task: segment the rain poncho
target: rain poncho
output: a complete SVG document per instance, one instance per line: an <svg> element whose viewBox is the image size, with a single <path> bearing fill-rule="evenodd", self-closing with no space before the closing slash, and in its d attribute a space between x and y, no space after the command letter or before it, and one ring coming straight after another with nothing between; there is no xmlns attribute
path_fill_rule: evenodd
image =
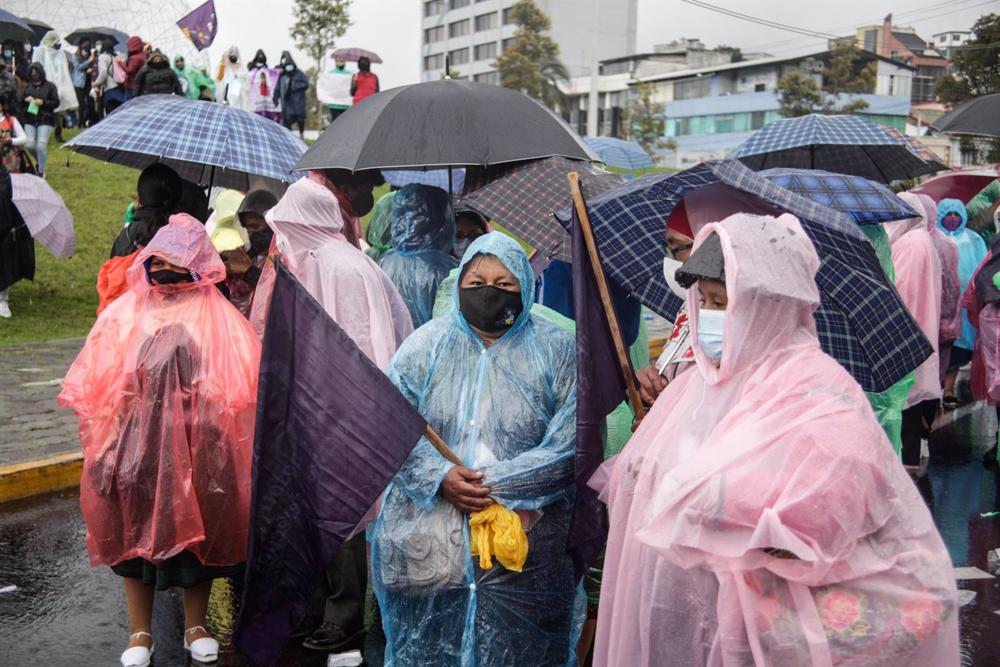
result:
<svg viewBox="0 0 1000 667"><path fill-rule="evenodd" d="M419 327L431 319L433 306L439 284L458 263L450 254L455 239L455 217L449 195L440 188L418 184L410 184L397 191L392 204L392 248L380 258L379 264L397 287L408 307L415 327Z"/></svg>
<svg viewBox="0 0 1000 667"><path fill-rule="evenodd" d="M301 283L367 356L380 368L386 367L400 344L413 330L406 307L392 283L371 259L348 242L344 235L340 204L330 189L305 177L291 185L277 205L267 213L266 220L275 234L276 247L282 259ZM251 314L251 322L262 332L275 274L272 265L268 264L260 277Z"/></svg>
<svg viewBox="0 0 1000 667"><path fill-rule="evenodd" d="M77 413L84 456L80 493L91 563L109 565L139 557L157 564L187 549L206 566L230 566L245 561L250 508L251 470L260 345L251 327L214 286L225 277L225 269L200 223L188 215L174 215L137 257L128 272L130 290L102 312L64 380L59 402ZM152 286L147 275L149 260L155 256L189 269L195 282L168 286Z"/></svg>
<svg viewBox="0 0 1000 667"><path fill-rule="evenodd" d="M583 609L566 546L572 508L576 407L575 345L572 335L530 314L535 281L527 257L514 240L495 232L476 239L465 256L465 263L479 253L496 255L520 281L523 310L514 325L487 349L459 312L456 292L451 315L432 320L403 343L388 372L389 377L468 467L481 470L495 500L511 510L541 511L540 519L528 532L529 550L523 572L517 574L497 564L485 572L470 552L469 519L437 493L450 464L425 440L420 441L385 494L382 510L372 533L372 574L386 636L386 665L573 665Z"/></svg>
<svg viewBox="0 0 1000 667"><path fill-rule="evenodd" d="M237 46L232 46L223 53L216 76L217 82L215 93L216 101L226 103L237 108L244 108L246 98L245 94L246 76L243 72L243 65ZM230 56L236 56L236 63L230 62Z"/></svg>
<svg viewBox="0 0 1000 667"><path fill-rule="evenodd" d="M958 270L961 292L965 291L976 270L987 254L988 250L985 242L980 235L967 228L968 217L964 205L957 199L942 199L938 205L937 228L958 248ZM953 344L957 347L973 351L976 332L969 320L966 309L962 307L962 323L960 333ZM962 221L961 225L954 231L948 231L940 222L947 214L952 212L960 214Z"/></svg>
<svg viewBox="0 0 1000 667"><path fill-rule="evenodd" d="M255 67L249 70L247 78L247 107L250 111L273 118L278 116L279 108L273 101L273 97L280 73L280 70L262 64L257 59L263 57L263 52L259 49L254 60Z"/></svg>
<svg viewBox="0 0 1000 667"><path fill-rule="evenodd" d="M186 63L183 69L178 69L175 64L173 68L175 73L180 80L186 96L191 99L199 99L201 96L201 87L207 87L214 95L215 83L205 72L198 68ZM175 62L184 57L179 55L175 57Z"/></svg>
<svg viewBox="0 0 1000 667"><path fill-rule="evenodd" d="M884 225L892 246L892 258L895 274L895 284L901 298L935 351L916 370L916 381L909 393L905 408L909 408L923 401L940 399L942 392L938 354L941 313L942 275L940 259L923 216L909 219L889 222Z"/></svg>
<svg viewBox="0 0 1000 667"><path fill-rule="evenodd" d="M61 49L55 49L54 46L61 41L59 35L54 31L49 31L43 37L39 46L35 48L32 57L32 61L40 63L43 67L47 80L55 85L59 95L59 106L55 109L56 113L76 109L79 105L65 52Z"/></svg>
<svg viewBox="0 0 1000 667"><path fill-rule="evenodd" d="M382 195L376 202L370 217L364 240L370 245L365 252L374 260L378 261L382 255L392 248L392 206L396 191L389 191Z"/></svg>
<svg viewBox="0 0 1000 667"><path fill-rule="evenodd" d="M621 454L604 465L591 481L609 504L610 524L594 660L595 666L848 665L959 665L956 588L950 559L924 502L887 441L855 380L819 347L813 314L820 301L815 279L820 260L797 219L787 214L777 219L738 214L699 232L699 245L713 231L721 236L728 296L720 367L713 365L697 342L698 310L691 311L697 367L680 375L666 388ZM687 303L698 303L697 285L691 286Z"/></svg>

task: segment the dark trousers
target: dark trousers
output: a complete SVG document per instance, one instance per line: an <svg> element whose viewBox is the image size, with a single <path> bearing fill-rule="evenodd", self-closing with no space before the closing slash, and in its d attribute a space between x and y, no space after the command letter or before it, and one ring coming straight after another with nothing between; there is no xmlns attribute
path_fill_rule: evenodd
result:
<svg viewBox="0 0 1000 667"><path fill-rule="evenodd" d="M97 121L93 98L89 94L90 88L75 88L78 105L78 110L79 128L83 129L88 127Z"/></svg>
<svg viewBox="0 0 1000 667"><path fill-rule="evenodd" d="M293 130L294 126L298 125L299 129L300 135L304 134L306 118L302 117L293 117L283 116L284 124L289 130Z"/></svg>
<svg viewBox="0 0 1000 667"><path fill-rule="evenodd" d="M347 110L345 109L328 108L329 118L331 123L337 120L337 118Z"/></svg>
<svg viewBox="0 0 1000 667"><path fill-rule="evenodd" d="M928 438L938 407L938 400L925 400L903 411L902 416L901 438L902 444L902 461L904 465L918 466L920 461L921 440Z"/></svg>
<svg viewBox="0 0 1000 667"><path fill-rule="evenodd" d="M349 633L356 632L364 627L364 610L367 585L367 557L365 536L363 532L346 542L338 551L329 564L315 591L308 615L315 618L322 617L324 622L335 623Z"/></svg>

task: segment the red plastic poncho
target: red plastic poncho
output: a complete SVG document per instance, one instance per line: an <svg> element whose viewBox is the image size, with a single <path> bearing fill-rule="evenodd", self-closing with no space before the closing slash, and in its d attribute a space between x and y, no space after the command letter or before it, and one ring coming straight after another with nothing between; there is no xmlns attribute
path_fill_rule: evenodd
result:
<svg viewBox="0 0 1000 667"><path fill-rule="evenodd" d="M248 533L252 450L260 345L250 325L214 286L227 275L200 222L188 215L174 215L141 252L127 272L130 288L99 316L81 352L65 376L59 403L76 411L85 458L80 493L91 563L112 565L138 556L156 564L187 549L208 566L234 565L245 560ZM194 283L153 287L147 276L147 260L155 256L191 270Z"/></svg>
<svg viewBox="0 0 1000 667"><path fill-rule="evenodd" d="M957 594L950 559L928 510L879 425L861 388L819 345L813 315L820 299L814 279L820 260L798 221L788 214L776 219L738 214L699 232L698 244L714 231L722 238L728 299L721 364L716 368L698 344L698 310L691 310L696 366L669 384L621 454L601 467L611 526L604 566L594 664L599 666L872 665L956 667L959 663ZM689 289L688 303L698 303L697 286Z"/></svg>

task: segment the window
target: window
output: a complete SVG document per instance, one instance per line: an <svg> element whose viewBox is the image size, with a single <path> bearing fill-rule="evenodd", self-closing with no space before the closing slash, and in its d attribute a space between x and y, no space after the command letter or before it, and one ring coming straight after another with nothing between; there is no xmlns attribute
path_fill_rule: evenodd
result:
<svg viewBox="0 0 1000 667"><path fill-rule="evenodd" d="M445 26L438 26L431 28L425 29L425 34L424 43L428 44L444 40L445 38Z"/></svg>
<svg viewBox="0 0 1000 667"><path fill-rule="evenodd" d="M733 115L717 115L715 118L715 131L719 133L728 133L734 131L734 127L735 119Z"/></svg>
<svg viewBox="0 0 1000 667"><path fill-rule="evenodd" d="M470 4L471 0L450 0L450 9L457 9L471 5Z"/></svg>
<svg viewBox="0 0 1000 667"><path fill-rule="evenodd" d="M427 71L441 69L444 67L444 55L439 53L439 54L430 55L424 57L424 70Z"/></svg>
<svg viewBox="0 0 1000 667"><path fill-rule="evenodd" d="M765 111L756 111L750 113L750 126L751 130L757 130L762 128L765 124Z"/></svg>
<svg viewBox="0 0 1000 667"><path fill-rule="evenodd" d="M483 73L474 75L474 81L493 85L499 85L499 74L495 70Z"/></svg>
<svg viewBox="0 0 1000 667"><path fill-rule="evenodd" d="M476 45L474 48L474 60L479 61L492 59L497 56L497 42L491 42L484 44Z"/></svg>
<svg viewBox="0 0 1000 667"><path fill-rule="evenodd" d="M454 22L449 25L449 37L452 38L470 35L471 21L470 19L463 20Z"/></svg>
<svg viewBox="0 0 1000 667"><path fill-rule="evenodd" d="M443 13L446 5L445 0L427 0L424 4L424 16L427 17L437 15Z"/></svg>
<svg viewBox="0 0 1000 667"><path fill-rule="evenodd" d="M600 65L600 73L603 75L613 75L629 73L631 64L632 61L624 60L621 61L610 63Z"/></svg>
<svg viewBox="0 0 1000 667"><path fill-rule="evenodd" d="M513 47L516 41L516 38L512 37L508 38L502 40L501 45L501 54Z"/></svg>
<svg viewBox="0 0 1000 667"><path fill-rule="evenodd" d="M470 48L461 48L449 52L450 65L452 66L461 65L469 63L470 52Z"/></svg>
<svg viewBox="0 0 1000 667"><path fill-rule="evenodd" d="M707 97L711 94L711 80L708 78L696 78L684 81L680 81L674 84L674 99L679 100Z"/></svg>
<svg viewBox="0 0 1000 667"><path fill-rule="evenodd" d="M475 17L475 30L477 32L496 28L496 19L497 15L494 11L490 13L479 15Z"/></svg>
<svg viewBox="0 0 1000 667"><path fill-rule="evenodd" d="M958 43L961 39L961 35L959 34L952 34L952 41Z"/></svg>
<svg viewBox="0 0 1000 667"><path fill-rule="evenodd" d="M508 25L513 23L512 14L512 8L506 8L502 10L502 25Z"/></svg>
<svg viewBox="0 0 1000 667"><path fill-rule="evenodd" d="M754 85L754 92L765 92L766 90L766 84L762 83L758 83Z"/></svg>

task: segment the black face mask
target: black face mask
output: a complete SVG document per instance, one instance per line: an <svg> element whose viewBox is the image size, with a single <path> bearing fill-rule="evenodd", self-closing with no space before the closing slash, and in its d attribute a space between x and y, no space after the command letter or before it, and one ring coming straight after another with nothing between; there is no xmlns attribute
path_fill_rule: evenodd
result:
<svg viewBox="0 0 1000 667"><path fill-rule="evenodd" d="M268 251L273 237L273 231L269 228L265 228L249 235L250 245L250 249L249 254L253 257L258 256Z"/></svg>
<svg viewBox="0 0 1000 667"><path fill-rule="evenodd" d="M235 64L238 62L238 57L236 56L229 56L229 62Z"/></svg>
<svg viewBox="0 0 1000 667"><path fill-rule="evenodd" d="M168 269L161 269L163 270L149 271L149 277L154 283L161 286L195 282L190 272L179 273Z"/></svg>
<svg viewBox="0 0 1000 667"><path fill-rule="evenodd" d="M520 292L512 292L488 285L482 286L461 288L459 296L459 305L461 313L470 325L483 332L492 334L505 331L513 325L524 309Z"/></svg>
<svg viewBox="0 0 1000 667"><path fill-rule="evenodd" d="M374 195L370 192L365 192L356 195L350 199L351 208L355 216L360 218L368 214L374 208Z"/></svg>

